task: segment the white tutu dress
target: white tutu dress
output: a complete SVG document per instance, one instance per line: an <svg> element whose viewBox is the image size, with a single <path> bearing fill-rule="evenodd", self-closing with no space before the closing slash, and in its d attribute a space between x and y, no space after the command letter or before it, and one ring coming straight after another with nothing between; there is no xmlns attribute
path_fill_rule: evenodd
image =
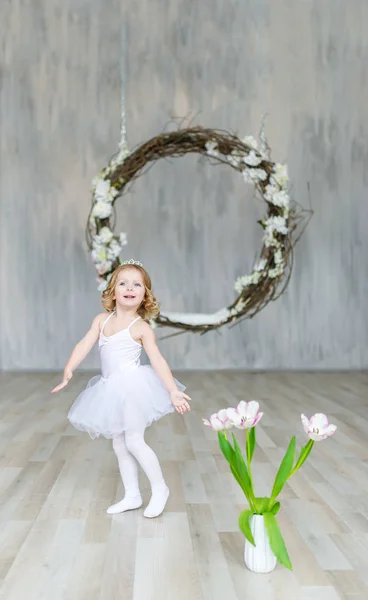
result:
<svg viewBox="0 0 368 600"><path fill-rule="evenodd" d="M135 341L130 334L130 328L140 317L134 320L129 327L108 337L104 335L104 328L112 313L103 324L99 339L99 346L101 365L101 376L93 377L88 383L86 388L78 397L69 411L68 418L71 424L78 430L88 432L93 439L101 435L107 438L112 438L126 431L140 431L156 420L174 411L169 394L159 377L151 366L140 364L142 345ZM175 380L178 387L181 391L185 391L185 386Z"/></svg>

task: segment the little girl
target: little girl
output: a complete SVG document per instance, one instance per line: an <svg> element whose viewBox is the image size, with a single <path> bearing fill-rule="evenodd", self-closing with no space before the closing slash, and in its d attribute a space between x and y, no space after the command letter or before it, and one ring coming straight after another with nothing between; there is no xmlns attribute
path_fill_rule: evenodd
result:
<svg viewBox="0 0 368 600"><path fill-rule="evenodd" d="M150 481L152 493L151 499L143 515L150 518L159 516L164 509L169 495L169 490L165 482L157 456L144 440L145 428L154 421L175 410L182 414L191 409L187 401L191 398L183 393L185 387L175 380L165 360L157 347L154 333L147 321L159 314L159 306L152 292L150 277L141 264L135 261L128 261L115 270L102 296L102 305L110 313L106 319L106 313L99 314L93 321L90 329L81 341L77 343L65 367L62 383L53 389L53 394L66 386L72 377L74 371L87 355L97 340L99 344L101 367L101 376L93 377L69 410L68 419L76 429L88 432L92 438L102 435L112 440L125 490L124 499L109 507L106 513L114 514L138 508L143 504L139 488L137 462L141 466ZM152 366L142 366L139 361L144 347Z"/></svg>

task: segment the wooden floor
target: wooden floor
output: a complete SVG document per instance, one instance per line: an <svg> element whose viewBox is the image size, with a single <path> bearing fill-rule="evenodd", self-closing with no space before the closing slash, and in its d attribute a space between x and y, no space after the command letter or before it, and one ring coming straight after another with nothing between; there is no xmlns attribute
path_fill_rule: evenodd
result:
<svg viewBox="0 0 368 600"><path fill-rule="evenodd" d="M184 417L171 415L148 430L147 438L159 455L171 492L166 512L156 520L145 520L141 510L111 517L105 514L106 507L122 496L122 487L110 441L102 439L91 441L87 435L76 432L66 421L67 409L90 376L86 374L76 374L67 390L53 397L48 392L60 377L54 374L0 374L0 597L9 600L198 600L368 600L368 374L291 374L199 373L180 374L192 397L192 412ZM305 441L300 422L300 413L325 412L338 427L336 436L316 445L308 462L284 489L279 520L294 567L293 573L279 566L271 575L254 575L245 568L243 560L244 539L237 526L238 515L243 506L243 497L229 473L218 447L215 435L201 425L201 418L222 407L253 398L259 399L265 414L258 430L258 445L255 457L255 478L259 496L269 494L274 474L291 435L297 433L299 445ZM145 503L149 498L149 487L143 475L142 487Z"/></svg>

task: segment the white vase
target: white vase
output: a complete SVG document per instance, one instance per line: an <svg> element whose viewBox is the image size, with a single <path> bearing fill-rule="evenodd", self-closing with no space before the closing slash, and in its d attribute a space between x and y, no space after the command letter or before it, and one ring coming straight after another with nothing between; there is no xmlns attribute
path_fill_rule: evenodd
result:
<svg viewBox="0 0 368 600"><path fill-rule="evenodd" d="M250 520L250 526L256 546L254 546L246 539L244 557L245 563L249 570L256 573L268 573L274 570L277 564L277 560L270 546L263 515L253 515Z"/></svg>

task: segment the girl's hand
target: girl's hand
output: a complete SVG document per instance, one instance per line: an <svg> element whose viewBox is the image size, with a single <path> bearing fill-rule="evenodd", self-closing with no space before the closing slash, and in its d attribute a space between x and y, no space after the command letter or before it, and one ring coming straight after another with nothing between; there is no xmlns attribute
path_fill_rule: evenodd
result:
<svg viewBox="0 0 368 600"><path fill-rule="evenodd" d="M52 394L58 392L65 387L69 382L73 375L73 372L69 370L65 370L64 373L62 382L51 391Z"/></svg>
<svg viewBox="0 0 368 600"><path fill-rule="evenodd" d="M188 411L190 410L190 406L188 402L188 401L192 399L184 393L178 390L177 390L170 392L171 401L175 409L178 413L183 414Z"/></svg>

